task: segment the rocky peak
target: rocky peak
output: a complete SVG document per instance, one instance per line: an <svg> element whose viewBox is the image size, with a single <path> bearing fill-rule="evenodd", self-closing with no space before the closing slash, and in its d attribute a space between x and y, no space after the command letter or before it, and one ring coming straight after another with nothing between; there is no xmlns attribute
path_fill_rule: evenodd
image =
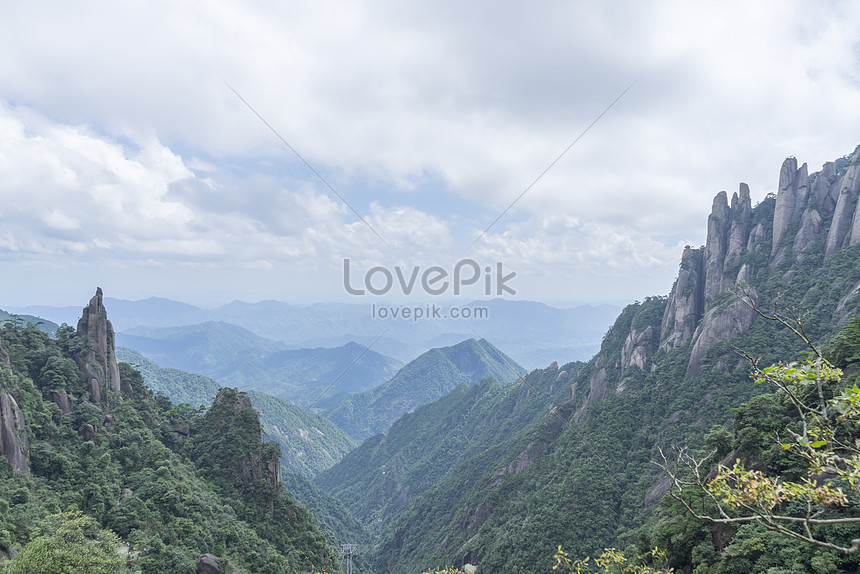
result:
<svg viewBox="0 0 860 574"><path fill-rule="evenodd" d="M712 306L717 296L738 283L752 283L764 262L759 256L745 261L745 254L767 254L767 222L759 221L752 229L753 213L748 185L742 184L729 203L726 192L716 194L708 221L707 239L702 254L700 267L696 267L695 251L686 248L682 257L681 271L670 295L661 327L661 350L670 350L692 341L691 354L687 374L695 375L706 353L716 342L734 338L752 326L754 315L749 307L738 301L727 301L718 306ZM770 250L767 265L771 270L789 260L802 261L823 241L827 257L844 246L860 243L860 211L857 207L860 190L860 145L849 158L825 164L821 171L810 176L805 162L801 167L793 156L784 160L780 172L778 192L775 199ZM833 214L829 229L825 222ZM783 280L790 281L790 274Z"/></svg>
<svg viewBox="0 0 860 574"><path fill-rule="evenodd" d="M101 288L97 288L96 294L90 300L88 306L83 309L82 316L78 322L75 336L78 342L78 350L75 355L75 361L87 377L89 400L94 403L100 403L106 400L108 390L119 395L121 387L119 370L115 352L115 334L103 303L103 296Z"/></svg>
<svg viewBox="0 0 860 574"><path fill-rule="evenodd" d="M728 203L726 191L721 191L714 197L711 213L708 218L708 228L704 256L704 267L705 277L704 300L705 305L711 302L716 295L723 290L723 274L725 258L728 251L728 237L732 219L732 213Z"/></svg>

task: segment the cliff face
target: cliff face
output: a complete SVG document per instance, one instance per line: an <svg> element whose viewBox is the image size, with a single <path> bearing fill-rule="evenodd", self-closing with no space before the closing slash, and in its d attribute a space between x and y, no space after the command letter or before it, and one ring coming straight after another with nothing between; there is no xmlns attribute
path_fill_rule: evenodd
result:
<svg viewBox="0 0 860 574"><path fill-rule="evenodd" d="M84 309L77 325L76 333L79 349L75 356L75 361L87 377L89 400L94 403L101 403L106 399L108 390L119 396L121 387L119 370L115 352L115 335L102 300L103 296L101 288L97 288L96 293Z"/></svg>
<svg viewBox="0 0 860 574"><path fill-rule="evenodd" d="M20 472L28 472L28 465L26 454L28 447L24 418L14 398L0 385L0 455L5 456L13 470ZM0 344L0 383L7 373L11 374L11 367L8 354Z"/></svg>
<svg viewBox="0 0 860 574"><path fill-rule="evenodd" d="M28 468L26 453L28 445L26 435L24 431L24 421L23 416L14 398L4 390L0 389L0 455L6 456L11 467L18 472L27 472Z"/></svg>

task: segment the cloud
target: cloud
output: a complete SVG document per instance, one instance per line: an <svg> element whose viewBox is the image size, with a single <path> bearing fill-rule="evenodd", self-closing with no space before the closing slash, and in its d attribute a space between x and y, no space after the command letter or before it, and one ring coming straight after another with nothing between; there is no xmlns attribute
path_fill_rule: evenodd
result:
<svg viewBox="0 0 860 574"><path fill-rule="evenodd" d="M776 189L779 164L789 154L809 163L811 170L854 149L860 113L859 5L832 1L812 8L799 1L692 3L679 1L598 3L557 1L528 6L515 3L395 3L367 0L342 5L215 2L204 7L157 0L150 2L42 6L21 2L5 12L0 27L0 219L0 257L100 256L270 269L332 269L344 255L367 261L449 260L470 249L464 237L508 207L635 78L637 84L494 226L481 248L489 256L510 257L538 274L538 264L590 274L602 257L604 270L662 269L670 279L678 269L667 262L681 239L701 244L713 194L749 182L754 201ZM305 168L223 81L227 81L393 245L391 251Z"/></svg>
<svg viewBox="0 0 860 574"><path fill-rule="evenodd" d="M85 128L54 123L30 111L1 106L0 128L9 136L0 141L0 197L4 207L0 217L5 233L3 244L8 253L89 256L132 260L155 256L194 264L216 259L253 267L264 267L286 262L295 267L328 266L351 254L360 257L377 255L387 248L342 202L300 181L290 190L273 177L256 174L238 176L214 167L201 178L191 171L180 156L156 140L127 147L94 134ZM452 245L445 222L409 206L384 207L374 203L365 220L386 237L393 249L414 256Z"/></svg>

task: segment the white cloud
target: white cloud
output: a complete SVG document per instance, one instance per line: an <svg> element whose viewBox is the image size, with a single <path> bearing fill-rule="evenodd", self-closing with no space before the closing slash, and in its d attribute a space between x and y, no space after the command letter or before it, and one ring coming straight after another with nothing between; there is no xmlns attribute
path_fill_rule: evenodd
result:
<svg viewBox="0 0 860 574"><path fill-rule="evenodd" d="M505 209L634 78L639 82L490 232L481 252L515 259L538 274L542 265L590 274L600 260L604 271L662 268L669 278L677 271L677 240L702 241L713 194L749 182L754 201L775 190L780 162L789 154L809 163L811 170L855 148L860 117L859 5L847 1L812 6L799 1L734 2L549 2L533 5L510 3L395 3L371 0L341 4L252 4L223 0L204 7L160 0L137 3L15 4L0 22L0 195L0 257L50 257L52 253L125 257L278 270L286 263L300 269L333 268L343 255L369 261L450 260L469 248L461 238ZM221 80L227 80L296 150L344 192L345 197L395 249L389 250L306 170ZM373 183L356 190L359 178Z"/></svg>

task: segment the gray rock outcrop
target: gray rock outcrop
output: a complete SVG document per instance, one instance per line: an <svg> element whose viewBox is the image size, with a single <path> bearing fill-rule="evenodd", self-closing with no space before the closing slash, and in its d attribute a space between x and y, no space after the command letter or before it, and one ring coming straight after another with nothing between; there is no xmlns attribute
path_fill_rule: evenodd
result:
<svg viewBox="0 0 860 574"><path fill-rule="evenodd" d="M71 411L71 407L69 398L67 392L64 390L53 390L53 399L54 403L58 406L62 414L69 414Z"/></svg>
<svg viewBox="0 0 860 574"><path fill-rule="evenodd" d="M196 562L196 570L197 574L222 574L222 570L220 568L219 558L212 554L207 554L202 555Z"/></svg>
<svg viewBox="0 0 860 574"><path fill-rule="evenodd" d="M661 326L662 341L661 348L666 351L683 346L689 341L704 311L704 283L703 250L686 246L682 255L679 273L668 299Z"/></svg>
<svg viewBox="0 0 860 574"><path fill-rule="evenodd" d="M711 213L708 218L707 237L704 255L704 270L705 276L704 303L706 307L718 293L723 291L726 283L723 273L726 256L728 252L728 238L732 217L731 209L728 204L726 191L721 191L714 198Z"/></svg>
<svg viewBox="0 0 860 574"><path fill-rule="evenodd" d="M815 208L809 207L803 214L800 227L792 246L792 250L798 262L802 261L806 252L813 248L820 231L822 219L819 213Z"/></svg>
<svg viewBox="0 0 860 574"><path fill-rule="evenodd" d="M750 284L765 265L771 270L791 261L801 262L825 245L825 258L845 246L860 243L860 200L860 145L850 157L825 164L820 172L809 175L806 163L798 167L796 158L787 158L782 164L773 215L772 234L769 238L766 223L758 220L753 227L749 188L743 183L729 204L725 191L716 195L708 221L706 245L700 250L685 248L678 277L667 302L660 333L660 349L667 351L691 342L691 352L687 372L689 376L697 373L705 354L717 342L734 338L750 328L756 313L741 301L726 302L714 307L717 296L738 284ZM622 349L622 364L631 361L633 356ZM782 275L782 282L789 283L794 277L793 272Z"/></svg>
<svg viewBox="0 0 860 574"><path fill-rule="evenodd" d="M101 288L97 288L96 293L85 308L77 325L76 333L79 349L75 355L75 360L79 368L86 374L90 401L94 403L101 403L106 399L108 390L119 396L121 387L120 376L115 351L115 335L102 300L103 296Z"/></svg>
<svg viewBox="0 0 860 574"><path fill-rule="evenodd" d="M714 307L708 310L695 334L687 369L687 377L697 374L703 359L710 348L716 343L726 340L734 339L751 327L756 315L754 310L744 301L738 299L724 307ZM755 292L750 292L753 302L757 304Z"/></svg>
<svg viewBox="0 0 860 574"><path fill-rule="evenodd" d="M729 234L727 251L724 263L724 269L732 269L738 266L747 244L750 231L752 208L749 186L745 183L741 183L739 187L739 193L733 194L731 206L732 219Z"/></svg>
<svg viewBox="0 0 860 574"><path fill-rule="evenodd" d="M642 370L645 370L648 355L651 353L655 345L655 336L654 329L650 326L641 332L632 329L625 341L621 354L621 360L620 367L622 371L631 366L635 366Z"/></svg>
<svg viewBox="0 0 860 574"><path fill-rule="evenodd" d="M14 398L4 390L0 388L0 455L6 456L12 469L17 472L28 472L26 453L28 446L25 430L24 418Z"/></svg>
<svg viewBox="0 0 860 574"><path fill-rule="evenodd" d="M849 161L853 164L847 167L847 171L836 181L837 197L832 220L826 241L825 258L829 256L842 247L848 234L851 230L852 222L857 203L856 198L860 192L860 148L851 157Z"/></svg>

